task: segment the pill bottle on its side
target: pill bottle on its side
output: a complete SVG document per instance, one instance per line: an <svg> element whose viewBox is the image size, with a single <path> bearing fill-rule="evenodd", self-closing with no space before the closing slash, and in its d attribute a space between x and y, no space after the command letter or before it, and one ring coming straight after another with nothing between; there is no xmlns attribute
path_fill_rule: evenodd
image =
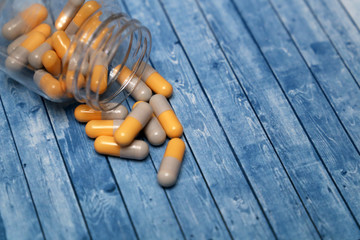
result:
<svg viewBox="0 0 360 240"><path fill-rule="evenodd" d="M77 0L61 1L49 0L45 1L37 0L0 0L0 24L2 31L0 38L0 69L13 79L47 99L56 102L78 101L87 104L97 110L110 110L123 102L132 92L139 82L146 63L149 57L151 48L151 35L148 29L138 21L121 12L118 6L112 1L89 1ZM31 30L42 22L48 24L51 28L51 33L47 35L36 33ZM67 19L70 14L71 4L78 4L79 1L82 5L77 10L77 15ZM17 27L20 21L28 21L25 25L18 28L21 33L14 33L11 23ZM19 46L11 50L8 46L16 41L21 42ZM48 69L54 65L55 70L45 69L42 63L43 61ZM45 49L40 56L36 54L41 48ZM60 74L55 76L50 73L57 73L60 66ZM44 51L52 51L45 54Z"/></svg>

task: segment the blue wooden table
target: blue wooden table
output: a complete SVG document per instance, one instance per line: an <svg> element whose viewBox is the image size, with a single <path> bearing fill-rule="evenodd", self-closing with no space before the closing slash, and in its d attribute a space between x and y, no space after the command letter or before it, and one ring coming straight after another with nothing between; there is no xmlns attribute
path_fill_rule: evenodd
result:
<svg viewBox="0 0 360 240"><path fill-rule="evenodd" d="M77 104L65 105L50 103L1 74L0 86L0 239L258 239L360 239L360 0L118 0L123 11L138 19L151 30L153 41L151 63L174 87L174 94L170 101L184 128L184 139L187 148L177 186L163 190L155 180L165 147L151 147L149 157L142 162L132 161L98 155L93 149L93 141L85 135L84 126L74 120L73 111Z"/></svg>

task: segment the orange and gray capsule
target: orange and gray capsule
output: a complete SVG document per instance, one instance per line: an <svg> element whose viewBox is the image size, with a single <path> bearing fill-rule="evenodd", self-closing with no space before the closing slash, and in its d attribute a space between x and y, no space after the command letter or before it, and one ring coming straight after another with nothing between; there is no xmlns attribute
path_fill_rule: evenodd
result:
<svg viewBox="0 0 360 240"><path fill-rule="evenodd" d="M36 70L34 76L34 81L39 88L49 97L54 99L58 99L64 97L64 93L65 93L61 85L61 82L56 79L50 74L47 72L43 70Z"/></svg>
<svg viewBox="0 0 360 240"><path fill-rule="evenodd" d="M39 4L34 4L29 7L23 11L19 13L16 17L10 20L9 22L5 23L2 29L2 34L5 38L9 40L13 40L23 34L28 32L45 20L48 14L47 10L43 5Z"/></svg>
<svg viewBox="0 0 360 240"><path fill-rule="evenodd" d="M159 184L164 187L169 187L173 186L176 182L178 177L182 162L185 151L185 144L181 139L177 138L174 138L169 141L167 146L157 175L157 179Z"/></svg>
<svg viewBox="0 0 360 240"><path fill-rule="evenodd" d="M45 35L39 32L31 32L28 37L21 45L16 48L6 60L5 64L8 69L11 70L15 71L19 70L25 66L28 60L28 58L29 54L42 44L46 39Z"/></svg>
<svg viewBox="0 0 360 240"><path fill-rule="evenodd" d="M95 138L99 136L113 136L115 132L119 127L123 121L124 120L92 120L87 123L85 127L85 131L88 137L93 138Z"/></svg>
<svg viewBox="0 0 360 240"><path fill-rule="evenodd" d="M55 77L59 75L61 71L61 61L56 52L52 50L49 50L43 54L42 59L42 63L46 70L54 76L56 76Z"/></svg>
<svg viewBox="0 0 360 240"><path fill-rule="evenodd" d="M139 140L134 140L129 146L125 147L121 147L115 142L114 137L110 136L100 136L95 139L94 145L96 152L101 153L99 154L107 155L124 158L136 160L142 160L146 158L148 156L149 152L149 148L147 143L143 141Z"/></svg>
<svg viewBox="0 0 360 240"><path fill-rule="evenodd" d="M137 101L149 101L152 95L152 92L150 88L142 81L135 75L133 77L128 84L127 82L132 73L130 69L125 66L124 66L120 73L118 77L118 80L121 85L126 84L126 88L125 86L126 91L131 92L131 96ZM119 70L120 66L118 66L114 69Z"/></svg>
<svg viewBox="0 0 360 240"><path fill-rule="evenodd" d="M147 124L151 117L153 112L152 108L148 103L144 102L140 102L129 114L125 119L123 123L120 126L115 132L114 137L115 137L115 141L121 146L126 146L130 144L135 138L138 134L145 126Z"/></svg>
<svg viewBox="0 0 360 240"><path fill-rule="evenodd" d="M71 22L67 27L65 31L65 33L69 36L75 34L83 23L96 11L102 6L95 1L88 1L80 8Z"/></svg>
<svg viewBox="0 0 360 240"><path fill-rule="evenodd" d="M29 34L30 33L35 31L43 33L45 36L49 36L51 33L51 28L48 24L42 23L44 24L41 24L36 27L30 32L26 34L24 34L15 39L13 42L8 45L7 52L9 56L19 45L20 45L28 38Z"/></svg>
<svg viewBox="0 0 360 240"><path fill-rule="evenodd" d="M58 30L65 30L68 25L69 25L73 18L80 8L84 2L84 0L68 0L68 1L64 7L60 14L55 22L55 28Z"/></svg>
<svg viewBox="0 0 360 240"><path fill-rule="evenodd" d="M145 68L141 77L141 78L152 91L157 94L160 94L168 98L172 95L173 89L171 84L167 81L153 68L149 64L145 63Z"/></svg>
<svg viewBox="0 0 360 240"><path fill-rule="evenodd" d="M42 57L45 52L49 50L52 50L52 46L51 44L52 42L52 38L50 36L48 39L32 52L30 54L28 57L28 61L30 65L36 69L42 68L43 66L42 61Z"/></svg>
<svg viewBox="0 0 360 240"><path fill-rule="evenodd" d="M164 143L166 139L166 134L164 130L158 120L154 114L153 113L151 118L144 128L143 131L147 140L149 141L149 143L155 146L158 146ZM133 106L133 108L139 103L141 102L136 102Z"/></svg>
<svg viewBox="0 0 360 240"><path fill-rule="evenodd" d="M170 105L165 96L164 96L160 94L155 94L157 95L152 96L149 102L153 109L155 114L166 133L169 138L176 138L181 136L183 132L183 128L181 124Z"/></svg>
<svg viewBox="0 0 360 240"><path fill-rule="evenodd" d="M124 120L128 113L128 111L125 106L121 105L119 105L115 108L109 111L98 111L93 109L89 106L85 104L80 104L82 105L77 106L74 112L75 118L80 122L87 122L91 120ZM108 106L110 109L112 104L117 105L117 103L109 103Z"/></svg>

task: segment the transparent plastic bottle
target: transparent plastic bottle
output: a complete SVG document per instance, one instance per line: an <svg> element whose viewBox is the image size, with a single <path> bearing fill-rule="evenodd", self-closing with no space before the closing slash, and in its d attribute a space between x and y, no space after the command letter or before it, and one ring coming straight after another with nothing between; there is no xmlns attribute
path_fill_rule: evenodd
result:
<svg viewBox="0 0 360 240"><path fill-rule="evenodd" d="M149 30L138 21L121 12L118 5L112 1L96 1L71 0L67 1L49 0L0 0L0 25L3 29L0 38L0 69L6 73L12 78L50 101L63 102L75 100L79 102L86 103L96 110L109 110L122 103L137 85L150 55L151 45L151 36ZM47 50L54 48L54 42L61 38L64 33L69 41L65 49L63 41L59 41L58 45L60 50L54 49L60 60L60 73L56 77L45 69L38 58L40 65L29 63L29 58L31 63L35 62L33 52L38 48L39 43L49 42ZM39 24L39 18L43 17L38 5L46 7L47 15L43 22L51 26L51 34L36 41L27 41L37 43L35 50L31 49L25 54L16 48L8 49L10 44L21 36L23 37L17 41L24 43L24 39L40 35L33 34L31 30ZM90 5L99 4L89 12L77 10L76 5L86 4ZM15 31L10 31L13 25L25 19L26 24ZM72 16L74 11L79 14L76 24ZM65 50L63 54L59 54L61 50ZM15 18L12 23L7 23ZM33 8L26 12L29 7ZM24 33L19 35L18 31Z"/></svg>

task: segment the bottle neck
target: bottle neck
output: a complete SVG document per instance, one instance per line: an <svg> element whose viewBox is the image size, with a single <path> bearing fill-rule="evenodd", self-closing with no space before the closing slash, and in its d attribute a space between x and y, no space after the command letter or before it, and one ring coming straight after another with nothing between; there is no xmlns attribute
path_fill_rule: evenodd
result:
<svg viewBox="0 0 360 240"><path fill-rule="evenodd" d="M101 11L96 12L84 23L81 26L75 35L71 37L71 43L63 59L62 84L66 89L68 96L73 96L78 102L83 102L95 109L107 111L115 107L123 102L131 93L136 86L141 76L149 57L151 48L151 35L148 29L141 25L139 21L130 18L126 15L122 13L112 13L112 8L108 11L102 7ZM119 82L119 76L125 69L128 73L125 80Z"/></svg>

